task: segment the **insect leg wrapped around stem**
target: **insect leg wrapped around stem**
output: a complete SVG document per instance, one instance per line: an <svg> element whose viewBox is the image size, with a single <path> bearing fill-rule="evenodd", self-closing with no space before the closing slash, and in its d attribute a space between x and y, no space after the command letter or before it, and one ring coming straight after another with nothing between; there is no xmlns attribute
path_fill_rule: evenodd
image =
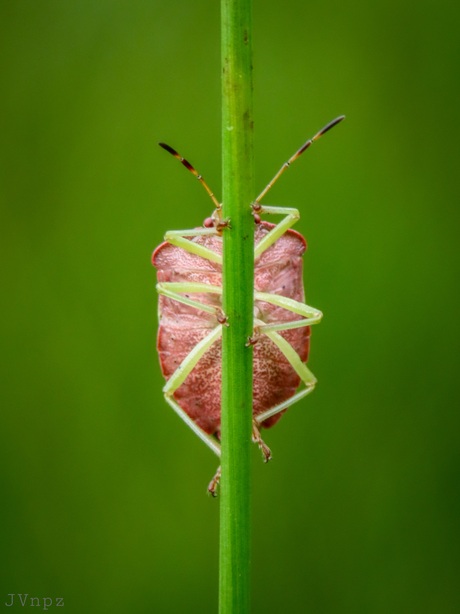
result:
<svg viewBox="0 0 460 614"><path fill-rule="evenodd" d="M299 328L316 324L320 322L323 316L322 312L315 308L285 296L275 294L259 292L255 291L255 300L266 302L286 309L299 315L303 316L303 320L298 320L286 322L282 322L278 324L264 324L258 327L259 332L265 333L269 331L279 331Z"/></svg>
<svg viewBox="0 0 460 614"><path fill-rule="evenodd" d="M220 324L227 324L227 319L223 312L221 307L206 304L197 300L190 298L186 293L203 293L222 294L222 287L196 282L159 282L156 287L159 294L182 303L196 308L211 314L216 315L217 319Z"/></svg>
<svg viewBox="0 0 460 614"><path fill-rule="evenodd" d="M193 242L186 237L209 236L213 236L220 235L220 232L213 228L197 228L199 229L169 231L165 233L164 240L177 247L183 248L190 253L200 256L215 263L222 264L222 258L221 254L217 253L203 245Z"/></svg>
<svg viewBox="0 0 460 614"><path fill-rule="evenodd" d="M265 213L270 214L284 215L286 217L278 224L255 246L254 257L256 259L273 244L290 228L300 219L300 214L298 210L294 208L290 208L273 206L263 206L255 202L252 206L254 212L260 215Z"/></svg>
<svg viewBox="0 0 460 614"><path fill-rule="evenodd" d="M208 434L195 423L173 398L174 392L179 388L202 357L209 349L222 335L222 324L219 324L195 346L191 352L184 359L169 379L163 389L164 396L167 402L182 419L197 435L206 444L220 457L220 445L213 436Z"/></svg>
<svg viewBox="0 0 460 614"><path fill-rule="evenodd" d="M307 318L301 321L287 322L277 325L267 325L262 321L258 319L254 320L257 335L264 334L275 344L285 357L303 382L305 387L288 399L277 405L265 411L254 418L257 426L261 425L264 421L286 409L312 392L317 382L317 379L302 360L298 354L288 341L276 331L312 325ZM276 326L276 330L272 330L274 326Z"/></svg>

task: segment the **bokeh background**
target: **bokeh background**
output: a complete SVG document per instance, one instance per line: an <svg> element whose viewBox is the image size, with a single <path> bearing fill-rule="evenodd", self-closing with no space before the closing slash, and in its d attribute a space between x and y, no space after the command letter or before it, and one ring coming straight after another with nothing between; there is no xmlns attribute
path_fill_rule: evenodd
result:
<svg viewBox="0 0 460 614"><path fill-rule="evenodd" d="M1 321L1 605L13 594L64 599L66 613L212 613L217 609L218 501L205 496L217 460L164 404L155 347L156 317L155 275L149 256L167 229L198 226L212 208L202 189L185 170L155 144L162 139L186 154L220 195L220 74L219 3L215 1L46 0L0 3L1 93L0 97L2 314ZM459 612L459 363L459 230L458 156L459 144L459 9L453 1L323 2L256 0L254 10L256 183L260 190L289 155L329 120L344 112L348 119L319 142L280 181L266 202L301 208L299 230L309 238L306 271L308 301L325 312L324 322L314 330L310 366L321 382L314 394L293 409L265 436L274 453L274 462L264 466L254 449L253 478L253 613L264 613L443 614Z"/></svg>

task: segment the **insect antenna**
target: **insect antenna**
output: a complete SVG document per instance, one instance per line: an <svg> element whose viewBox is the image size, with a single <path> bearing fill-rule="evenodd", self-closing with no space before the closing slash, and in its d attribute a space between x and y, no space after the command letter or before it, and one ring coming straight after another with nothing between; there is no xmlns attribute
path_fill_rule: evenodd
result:
<svg viewBox="0 0 460 614"><path fill-rule="evenodd" d="M294 161L317 140L332 128L343 120L346 116L341 115L330 122L311 138L304 143L282 166L272 179L256 199L253 204L258 204L261 200L273 186L279 178Z"/></svg>
<svg viewBox="0 0 460 614"><path fill-rule="evenodd" d="M160 142L159 145L164 149L171 154L177 159L194 175L204 188L212 200L216 208L217 209L221 209L221 205L208 185L203 178L197 171L190 162L180 155L175 149L168 145L164 143Z"/></svg>

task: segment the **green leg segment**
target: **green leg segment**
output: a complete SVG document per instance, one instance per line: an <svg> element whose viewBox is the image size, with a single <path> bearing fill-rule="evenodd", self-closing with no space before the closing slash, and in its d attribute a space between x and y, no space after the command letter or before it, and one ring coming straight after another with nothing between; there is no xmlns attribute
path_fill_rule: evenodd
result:
<svg viewBox="0 0 460 614"><path fill-rule="evenodd" d="M165 234L165 240L171 244L216 263L222 264L222 256L204 246L189 240L185 237L204 236L220 236L215 228L199 228L201 229L169 231Z"/></svg>
<svg viewBox="0 0 460 614"><path fill-rule="evenodd" d="M285 215L285 218L270 231L255 247L254 257L257 258L272 245L290 228L301 218L298 210L294 208L290 208L271 206L262 206L258 213L262 215L264 213L280 215Z"/></svg>

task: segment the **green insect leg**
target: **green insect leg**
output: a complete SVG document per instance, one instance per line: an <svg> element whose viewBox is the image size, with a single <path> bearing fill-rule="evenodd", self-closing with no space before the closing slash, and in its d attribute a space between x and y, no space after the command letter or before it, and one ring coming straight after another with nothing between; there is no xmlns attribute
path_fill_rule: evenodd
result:
<svg viewBox="0 0 460 614"><path fill-rule="evenodd" d="M195 423L178 404L173 397L174 392L181 386L189 374L209 348L222 336L222 326L220 323L192 349L169 379L163 389L164 396L166 401L179 416L206 445L218 456L220 456L220 446L213 436L209 435L198 426Z"/></svg>
<svg viewBox="0 0 460 614"><path fill-rule="evenodd" d="M283 215L286 217L279 223L255 246L254 257L256 259L273 244L290 228L301 218L298 210L294 208L290 208L271 206L263 206L259 205L256 211L258 215L269 214Z"/></svg>
<svg viewBox="0 0 460 614"><path fill-rule="evenodd" d="M299 376L305 387L290 398L260 414L255 418L257 425L261 425L264 421L286 409L312 392L317 382L316 378L299 356L289 342L276 331L268 329L260 320L256 320L255 323L260 334L265 334L279 349ZM287 330L292 327L288 321L284 326L283 330ZM303 325L308 325L307 320L305 320Z"/></svg>

